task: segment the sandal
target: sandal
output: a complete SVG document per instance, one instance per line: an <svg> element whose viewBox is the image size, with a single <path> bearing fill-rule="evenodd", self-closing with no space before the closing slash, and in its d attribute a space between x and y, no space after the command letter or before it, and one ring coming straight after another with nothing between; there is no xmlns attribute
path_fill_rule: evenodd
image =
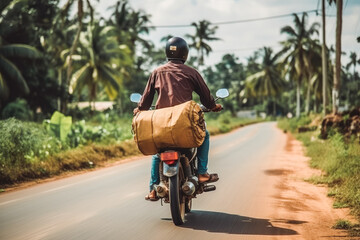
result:
<svg viewBox="0 0 360 240"><path fill-rule="evenodd" d="M150 193L145 196L145 200L156 201L160 200L159 199L156 194L155 190L152 190Z"/></svg>
<svg viewBox="0 0 360 240"><path fill-rule="evenodd" d="M218 174L214 173L215 174L204 173L206 174L199 174L199 183L210 183L215 182L219 180Z"/></svg>

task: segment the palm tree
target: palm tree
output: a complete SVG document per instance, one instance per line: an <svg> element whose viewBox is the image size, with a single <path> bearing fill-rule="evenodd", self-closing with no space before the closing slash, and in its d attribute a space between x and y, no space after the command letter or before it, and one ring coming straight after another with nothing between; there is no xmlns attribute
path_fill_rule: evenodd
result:
<svg viewBox="0 0 360 240"><path fill-rule="evenodd" d="M211 27L210 28L211 23L209 21L203 20L198 23L194 22L190 24L195 27L195 35L191 35L187 34L186 36L190 38L192 42L189 46L194 48L198 51L198 56L199 66L204 65L204 52L207 56L212 50L212 49L209 44L206 43L206 41L211 41L220 40L220 38L214 37L215 32L218 27L217 26Z"/></svg>
<svg viewBox="0 0 360 240"><path fill-rule="evenodd" d="M273 55L273 50L268 47L263 47L263 54L262 63L260 67L261 70L251 75L246 78L246 84L248 89L249 89L252 96L261 97L268 97L270 101L272 97L273 99L273 115L276 116L276 100L274 97L278 95L284 87L285 83L281 76L281 74L279 70L279 66L278 62L280 55L281 57L282 52L276 53L278 54Z"/></svg>
<svg viewBox="0 0 360 240"><path fill-rule="evenodd" d="M10 88L19 95L25 95L29 93L29 88L20 70L15 64L12 60L31 59L35 59L40 57L40 53L34 48L28 45L22 44L9 44L3 45L2 46L0 42L0 92L1 100L6 100L10 93Z"/></svg>
<svg viewBox="0 0 360 240"><path fill-rule="evenodd" d="M351 67L352 66L353 66L353 70L352 77L348 79L351 81L348 83L347 84L347 99L349 103L350 101L350 91L352 90L356 90L357 93L358 89L358 84L356 84L356 67L359 62L360 65L360 58L358 61L357 56L358 55L354 52L350 52L350 62L346 65L346 69L349 71Z"/></svg>
<svg viewBox="0 0 360 240"><path fill-rule="evenodd" d="M132 8L128 6L128 0L121 0L116 3L114 14L113 12L112 16L114 20L110 19L109 22L110 24L115 26L119 31L119 39L118 39L120 43L128 45L135 55L136 42L138 42L147 49L152 48L148 41L140 37L141 34L148 34L152 28L147 26L150 21L151 16L142 11L143 10L137 11L133 10Z"/></svg>
<svg viewBox="0 0 360 240"><path fill-rule="evenodd" d="M160 41L161 42L162 42L166 43L170 38L174 37L174 36L170 34L168 35L167 35L161 38Z"/></svg>
<svg viewBox="0 0 360 240"><path fill-rule="evenodd" d="M322 63L320 67L320 60L317 58L320 56L317 56L316 64L314 66L315 70L310 81L311 81L311 87L312 87L315 98L315 105L314 103L315 108L314 111L318 113L318 103L322 100L323 100L324 89L323 84L323 75L322 77L323 72ZM330 71L327 73L326 84L325 94L327 95L330 93L331 89L332 81L331 83L332 76L332 72ZM331 69L331 62L328 58L327 63L327 69Z"/></svg>
<svg viewBox="0 0 360 240"><path fill-rule="evenodd" d="M346 65L346 69L348 69L349 70L352 65L353 67L353 78L355 78L356 67L359 62L360 65L360 60L357 59L357 54L354 52L350 52L350 62Z"/></svg>
<svg viewBox="0 0 360 240"><path fill-rule="evenodd" d="M294 16L294 22L295 28L290 26L286 26L281 29L281 33L286 33L288 36L287 40L281 43L283 46L283 52L287 54L285 57L283 62L288 65L287 68L291 78L295 78L297 86L296 95L296 116L300 118L300 95L301 85L303 80L307 75L308 70L306 66L309 66L308 59L306 51L308 48L307 44L310 42L309 40L313 34L318 33L319 23L313 23L308 30L307 27L307 14L303 13L301 21L297 14L293 14Z"/></svg>
<svg viewBox="0 0 360 240"><path fill-rule="evenodd" d="M98 91L99 83L112 101L115 99L122 89L122 80L125 74L124 69L125 66L132 65L132 61L130 55L130 51L127 46L118 44L115 34L115 30L112 26L102 27L97 23L92 26L88 26L88 30L86 34L82 33L80 37L80 42L83 50L79 53L82 55L73 55L75 64L79 66L77 71L72 75L69 92L81 93L84 87L87 87L89 91L89 102L95 102Z"/></svg>
<svg viewBox="0 0 360 240"><path fill-rule="evenodd" d="M27 95L30 91L28 85L20 70L16 65L16 62L29 59L36 59L41 57L41 55L37 49L28 45L22 44L11 44L6 42L4 38L0 35L0 106L1 102L7 100L11 93L16 96ZM1 4L0 9L0 22L4 20L8 14L13 14L7 10L14 8L13 7L20 2L16 1L12 1L8 0ZM0 26L0 33L2 34L6 32L7 24L2 23Z"/></svg>
<svg viewBox="0 0 360 240"><path fill-rule="evenodd" d="M119 0L114 7L114 11L108 23L108 25L114 26L117 30L117 36L119 44L127 45L131 51L131 53L135 66L126 70L130 72L129 77L125 78L124 85L128 91L134 91L143 88L143 75L140 70L143 65L148 64L152 64L148 57L138 56L139 49L144 56L150 56L147 54L157 54L152 43L141 36L144 34L148 34L152 28L147 26L150 21L150 16L141 10L140 11L136 11L130 7L127 0ZM143 47L141 49L137 46Z"/></svg>
<svg viewBox="0 0 360 240"><path fill-rule="evenodd" d="M79 41L80 35L81 32L83 27L84 9L84 2L86 2L86 4L89 9L90 13L91 23L93 22L93 18L94 12L93 8L90 2L90 0L67 0L67 1L64 6L61 10L61 14L63 17L68 14L69 11L71 6L76 2L77 2L77 14L78 26L77 31L70 50L69 57L67 65L67 75L66 80L64 83L64 89L68 89L69 84L72 73L72 65L73 57L72 57L75 52L75 50ZM66 100L61 103L61 109L64 113L67 109L67 98L64 99Z"/></svg>
<svg viewBox="0 0 360 240"><path fill-rule="evenodd" d="M306 67L308 69L307 76L308 79L307 90L306 98L305 113L308 114L310 110L311 93L312 85L313 78L317 71L319 70L322 63L321 58L321 47L318 40L316 40L308 39L309 42L307 43L308 47L305 54L307 56Z"/></svg>

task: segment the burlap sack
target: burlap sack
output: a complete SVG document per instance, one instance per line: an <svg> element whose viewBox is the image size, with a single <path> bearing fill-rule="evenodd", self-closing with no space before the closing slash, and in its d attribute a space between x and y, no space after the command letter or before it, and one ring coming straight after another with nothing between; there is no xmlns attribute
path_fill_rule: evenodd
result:
<svg viewBox="0 0 360 240"><path fill-rule="evenodd" d="M140 112L133 118L132 124L132 128L134 135L134 139L140 151L145 155L152 155L157 153L161 149L174 147L179 148L188 148L199 147L203 143L205 136L205 128L204 115L199 105L193 101L189 101L182 104L172 107Z"/></svg>

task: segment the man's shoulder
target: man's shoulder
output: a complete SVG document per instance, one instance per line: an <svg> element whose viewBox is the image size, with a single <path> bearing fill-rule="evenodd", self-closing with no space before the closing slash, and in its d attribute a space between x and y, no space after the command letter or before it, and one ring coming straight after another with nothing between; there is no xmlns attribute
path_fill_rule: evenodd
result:
<svg viewBox="0 0 360 240"><path fill-rule="evenodd" d="M157 67L153 72L173 71L175 70L184 71L188 73L195 74L199 74L199 72L194 68L188 65L182 64L176 64L169 62L166 63L162 65Z"/></svg>
<svg viewBox="0 0 360 240"><path fill-rule="evenodd" d="M198 71L194 68L188 65L184 64L183 63L183 67L190 70L195 71L197 72Z"/></svg>
<svg viewBox="0 0 360 240"><path fill-rule="evenodd" d="M190 66L185 64L181 64L180 66L179 64L179 68L184 71L192 75L198 75L199 73L196 69Z"/></svg>
<svg viewBox="0 0 360 240"><path fill-rule="evenodd" d="M163 64L155 68L153 72L157 72L162 71L168 68L168 63L164 63L166 64Z"/></svg>

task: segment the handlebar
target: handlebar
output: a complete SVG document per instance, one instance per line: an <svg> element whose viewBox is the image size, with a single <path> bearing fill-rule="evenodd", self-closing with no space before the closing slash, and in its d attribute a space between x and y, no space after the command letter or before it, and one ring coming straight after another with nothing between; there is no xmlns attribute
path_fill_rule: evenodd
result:
<svg viewBox="0 0 360 240"><path fill-rule="evenodd" d="M200 104L199 104L202 111L205 112L212 112L211 109L206 108L204 105ZM224 109L222 107L220 111Z"/></svg>

